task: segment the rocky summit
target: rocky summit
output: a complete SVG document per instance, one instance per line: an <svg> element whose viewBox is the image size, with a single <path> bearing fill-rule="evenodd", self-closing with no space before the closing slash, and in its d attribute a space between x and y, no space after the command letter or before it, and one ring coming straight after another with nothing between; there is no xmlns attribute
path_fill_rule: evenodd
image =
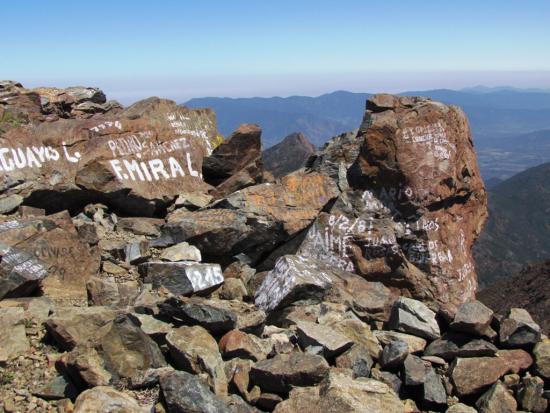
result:
<svg viewBox="0 0 550 413"><path fill-rule="evenodd" d="M538 322L512 302L499 315L476 299L477 279L471 250L487 218L487 199L466 117L461 109L424 98L376 95L367 101L360 129L336 136L315 153L302 135L293 135L285 142L303 147L292 159L278 159L279 147L268 152L264 163L260 126L245 123L225 140L218 134L215 113L209 109L189 109L166 99L150 98L126 107L107 99L101 89L81 87L27 89L17 82L1 81L0 90L0 412L159 412L316 412L346 413L481 412L546 412L550 393L550 344Z"/></svg>

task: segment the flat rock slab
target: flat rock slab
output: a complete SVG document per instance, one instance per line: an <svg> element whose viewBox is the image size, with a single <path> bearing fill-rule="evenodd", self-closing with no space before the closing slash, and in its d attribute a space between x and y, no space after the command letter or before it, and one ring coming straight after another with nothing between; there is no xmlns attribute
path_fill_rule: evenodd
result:
<svg viewBox="0 0 550 413"><path fill-rule="evenodd" d="M188 262L149 262L139 265L139 270L146 282L151 282L156 290L163 287L170 291L174 295L181 296L190 295L194 293L207 292L220 285L225 281L219 264L204 264Z"/></svg>
<svg viewBox="0 0 550 413"><path fill-rule="evenodd" d="M473 357L471 358L457 358L452 367L451 373L451 377L455 390L459 397L477 393L496 382L501 377L510 369L507 364L501 357Z"/></svg>
<svg viewBox="0 0 550 413"><path fill-rule="evenodd" d="M440 337L440 329L435 317L435 313L420 301L404 297L400 297L394 304L390 321L390 328L421 337L432 340Z"/></svg>
<svg viewBox="0 0 550 413"><path fill-rule="evenodd" d="M452 330L477 335L484 335L490 326L493 316L493 311L487 307L482 303L478 301L474 301L465 303L459 306L454 318L450 326Z"/></svg>
<svg viewBox="0 0 550 413"><path fill-rule="evenodd" d="M353 341L330 327L306 321L300 321L296 324L298 337L300 344L303 348L310 346L322 346L325 357L332 358L337 356L345 351L352 346Z"/></svg>
<svg viewBox="0 0 550 413"><path fill-rule="evenodd" d="M270 359L261 361L252 366L250 373L251 382L260 386L263 391L284 394L289 392L293 386L311 386L321 382L329 370L329 366L323 357L311 354L294 352L289 354L280 354Z"/></svg>

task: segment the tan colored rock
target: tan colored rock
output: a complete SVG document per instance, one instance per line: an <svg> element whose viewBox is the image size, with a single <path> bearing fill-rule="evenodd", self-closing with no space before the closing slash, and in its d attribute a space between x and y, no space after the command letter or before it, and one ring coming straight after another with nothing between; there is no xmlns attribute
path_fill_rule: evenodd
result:
<svg viewBox="0 0 550 413"><path fill-rule="evenodd" d="M232 358L237 357L243 359L249 359L255 361L257 361L265 359L270 349L267 343L264 344L260 339L253 335L245 333L239 330L232 330L227 333L220 339L219 344L220 351L224 358Z"/></svg>
<svg viewBox="0 0 550 413"><path fill-rule="evenodd" d="M13 307L11 308L0 308L0 363L2 364L15 357L28 351L30 348L29 342L26 336L24 321L24 308Z"/></svg>
<svg viewBox="0 0 550 413"><path fill-rule="evenodd" d="M124 393L118 391L111 387L99 386L85 391L79 395L75 402L74 413L91 413L106 412L129 413L147 413L149 410L139 405L136 400Z"/></svg>
<svg viewBox="0 0 550 413"><path fill-rule="evenodd" d="M534 349L533 352L536 362L536 368L538 373L543 377L550 380L550 340L547 338L537 344Z"/></svg>
<svg viewBox="0 0 550 413"><path fill-rule="evenodd" d="M496 382L476 403L479 413L515 413L517 410L517 403L513 396L503 384L499 382Z"/></svg>
<svg viewBox="0 0 550 413"><path fill-rule="evenodd" d="M191 327L180 327L171 331L166 336L166 340L172 357L177 367L194 374L205 373L209 376L209 384L216 394L221 395L227 394L227 380L224 369L223 361L216 340L203 328L199 326Z"/></svg>
<svg viewBox="0 0 550 413"><path fill-rule="evenodd" d="M386 345L393 341L401 341L407 343L409 350L411 354L422 352L426 347L427 342L423 338L408 334L394 331L382 330L377 330L373 331L374 335L382 345Z"/></svg>

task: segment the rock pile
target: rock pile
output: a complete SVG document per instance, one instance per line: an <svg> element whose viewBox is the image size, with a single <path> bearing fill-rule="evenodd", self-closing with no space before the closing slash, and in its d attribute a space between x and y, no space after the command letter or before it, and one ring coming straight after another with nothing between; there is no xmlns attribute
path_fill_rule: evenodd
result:
<svg viewBox="0 0 550 413"><path fill-rule="evenodd" d="M378 95L369 101L360 131L338 136L307 161L307 168L273 181L263 170L259 127L244 124L220 146L212 111L190 110L155 97L124 108L104 108L83 114L81 103L102 104L103 94L95 89L30 91L13 82L1 82L0 163L2 170L0 233L0 397L4 412L297 412L467 412L546 411L550 373L550 343L526 311L514 308L502 317L475 300L476 280L470 251L486 217L486 200L466 120L460 109L424 99ZM59 159L46 159L46 154L59 154Z"/></svg>

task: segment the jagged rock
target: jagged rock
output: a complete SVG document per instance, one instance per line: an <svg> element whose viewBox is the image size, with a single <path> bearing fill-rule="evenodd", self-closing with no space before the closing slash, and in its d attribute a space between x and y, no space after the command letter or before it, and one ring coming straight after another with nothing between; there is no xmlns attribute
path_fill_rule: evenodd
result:
<svg viewBox="0 0 550 413"><path fill-rule="evenodd" d="M420 358L411 354L409 354L405 359L403 363L402 375L405 385L410 386L417 386L423 384L426 380L428 369L428 365Z"/></svg>
<svg viewBox="0 0 550 413"><path fill-rule="evenodd" d="M249 374L251 367L254 363L253 361L247 359L233 358L225 363L225 373L231 387L237 390L249 403L256 395L254 390L249 391L250 385L250 381Z"/></svg>
<svg viewBox="0 0 550 413"><path fill-rule="evenodd" d="M336 142L336 147L342 146L344 154L360 140L360 152L346 172L341 170L340 154L336 154L338 167L337 182L347 181L349 188L342 184L344 191L327 213L320 216L310 231L312 246L308 249L327 263L362 275L371 280L382 281L386 285L408 291L408 295L439 307L445 316L451 320L459 305L474 298L476 279L471 251L472 244L479 234L487 215L487 198L480 175L466 117L460 109L423 98L391 97L392 107L379 107L375 100L368 101L364 119L356 140Z"/></svg>
<svg viewBox="0 0 550 413"><path fill-rule="evenodd" d="M74 409L74 413L89 413L106 412L129 413L147 413L148 409L140 406L136 400L124 393L118 391L111 387L103 386L99 386L85 391L78 396L75 402Z"/></svg>
<svg viewBox="0 0 550 413"><path fill-rule="evenodd" d="M213 197L211 195L201 192L188 192L180 193L178 197L175 202L175 207L182 207L186 208L190 210L194 210L206 207L212 201Z"/></svg>
<svg viewBox="0 0 550 413"><path fill-rule="evenodd" d="M205 373L209 376L210 385L217 395L227 394L227 380L224 369L223 361L219 351L217 342L205 329L199 326L191 327L180 327L167 334L166 339L172 357L175 363L177 368L185 370L194 374Z"/></svg>
<svg viewBox="0 0 550 413"><path fill-rule="evenodd" d="M139 272L144 278L145 282L152 282L153 288L157 289L164 287L173 294L178 296L210 291L222 284L224 280L222 271L218 264L206 264L187 262L148 262L139 265Z"/></svg>
<svg viewBox="0 0 550 413"><path fill-rule="evenodd" d="M433 368L428 367L423 385L422 404L426 407L430 409L441 409L442 407L447 405L447 394L444 387L441 376L437 374Z"/></svg>
<svg viewBox="0 0 550 413"><path fill-rule="evenodd" d="M550 340L546 338L537 344L534 348L533 352L536 362L536 369L539 374L546 379L550 379Z"/></svg>
<svg viewBox="0 0 550 413"><path fill-rule="evenodd" d="M235 318L235 329L241 330L248 333L258 333L261 329L266 320L266 316L265 312L257 308L254 304L246 303L236 300L221 300L212 299L208 300L205 300L204 303L234 316Z"/></svg>
<svg viewBox="0 0 550 413"><path fill-rule="evenodd" d="M195 247L185 242L183 242L167 248L163 251L160 257L161 260L174 262L181 261L193 261L200 262L202 259L200 251Z"/></svg>
<svg viewBox="0 0 550 413"><path fill-rule="evenodd" d="M335 331L345 336L354 343L364 345L368 350L371 357L378 359L382 349L378 339L374 332L370 329L369 325L359 320L350 319L347 319L330 324L330 325Z"/></svg>
<svg viewBox="0 0 550 413"><path fill-rule="evenodd" d="M46 326L48 331L62 349L71 350L78 345L96 345L102 337L109 332L116 315L112 309L97 306L93 307L61 310L53 317L46 321Z"/></svg>
<svg viewBox="0 0 550 413"><path fill-rule="evenodd" d="M160 377L166 374L173 372L174 368L170 366L165 367L157 368L151 368L141 372L137 375L131 377L129 385L130 389L144 389L153 387L159 384Z"/></svg>
<svg viewBox="0 0 550 413"><path fill-rule="evenodd" d="M100 201L132 215L150 216L173 201L181 191L206 191L208 187L201 178L202 160L217 145L217 134L213 112L205 109L190 109L176 105L173 101L151 98L139 102L119 113L108 113L89 119L62 119L50 122L33 123L31 127L20 127L8 130L0 138L0 146L5 150L3 172L8 179L18 183L3 193L2 197L17 194L23 197L28 205L45 208L49 212L66 209L75 210L89 202Z"/></svg>
<svg viewBox="0 0 550 413"><path fill-rule="evenodd" d="M287 136L279 143L263 151L262 156L265 169L273 174L277 178L281 177L290 173L303 167L308 159L316 152L315 146L301 133L297 132Z"/></svg>
<svg viewBox="0 0 550 413"><path fill-rule="evenodd" d="M510 370L505 361L498 357L474 357L472 358L457 358L450 369L452 369L450 374L455 390L459 397L477 393L481 390L497 381L501 377Z"/></svg>
<svg viewBox="0 0 550 413"><path fill-rule="evenodd" d="M69 215L64 213L42 217L30 217L0 222L0 232L2 239L0 243L0 298L31 295L39 286L43 294L59 305L87 305L86 281L96 273L99 267L99 256L90 253L90 247L81 241Z"/></svg>
<svg viewBox="0 0 550 413"><path fill-rule="evenodd" d="M508 347L519 347L533 345L537 343L540 340L541 332L540 326L534 322L530 315L526 310L519 308L512 308L505 319L500 324L499 337L500 343Z"/></svg>
<svg viewBox="0 0 550 413"><path fill-rule="evenodd" d="M169 323L160 320L150 315L146 314L131 313L127 315L131 321L139 327L146 334L151 337L157 342L165 342L164 337L173 329L173 325Z"/></svg>
<svg viewBox="0 0 550 413"><path fill-rule="evenodd" d="M497 353L498 349L491 343L482 339L476 339L470 336L454 333L447 333L441 338L436 340L429 344L424 353L427 356L437 356L449 361L457 357L470 357L493 356Z"/></svg>
<svg viewBox="0 0 550 413"><path fill-rule="evenodd" d="M515 413L517 408L517 404L515 399L508 391L506 387L501 383L497 382L486 392L482 396L476 403L477 408L479 413Z"/></svg>
<svg viewBox="0 0 550 413"><path fill-rule="evenodd" d="M241 279L237 278L228 278L230 279L225 279L224 283L219 293L219 297L225 300L236 300L243 301L243 299L249 295L246 287Z"/></svg>
<svg viewBox="0 0 550 413"><path fill-rule="evenodd" d="M162 314L172 317L180 323L187 325L198 325L205 328L212 334L216 335L223 334L235 328L237 323L236 315L231 311L222 308L218 308L201 301L195 300L182 301L175 298L171 298L158 305Z"/></svg>
<svg viewBox="0 0 550 413"><path fill-rule="evenodd" d="M114 319L110 331L101 338L97 346L98 353L104 358L109 371L113 373L116 377L130 378L150 368L158 368L166 366L165 360L157 344L125 315L119 315Z"/></svg>
<svg viewBox="0 0 550 413"><path fill-rule="evenodd" d="M546 411L546 407L547 401L543 399L544 386L544 382L541 378L528 376L523 378L522 383L522 387L518 395L519 406L526 411L531 411L539 413L542 413Z"/></svg>
<svg viewBox="0 0 550 413"><path fill-rule="evenodd" d="M393 331L379 330L373 331L374 335L379 342L383 345L387 345L392 341L401 341L407 343L410 355L411 354L423 352L426 347L426 340L418 336Z"/></svg>
<svg viewBox="0 0 550 413"><path fill-rule="evenodd" d="M199 378L188 373L180 371L177 371L164 375L160 379L160 389L167 408L167 413L185 413L189 412L198 413L230 413L231 411L220 399L209 390L208 386L201 382Z"/></svg>
<svg viewBox="0 0 550 413"><path fill-rule="evenodd" d="M116 226L117 230L121 230L130 232L136 235L141 235L155 237L160 235L160 228L164 223L163 219L152 218L142 217L139 218L129 217L118 219Z"/></svg>
<svg viewBox="0 0 550 413"><path fill-rule="evenodd" d="M458 403L446 409L445 413L478 413L477 410L472 407L466 405L462 403Z"/></svg>
<svg viewBox="0 0 550 413"><path fill-rule="evenodd" d="M67 375L78 388L83 389L88 387L103 386L109 385L114 376L108 371L104 360L94 348L85 346L79 346L69 352L64 354L57 360L56 365L60 371Z"/></svg>
<svg viewBox="0 0 550 413"><path fill-rule="evenodd" d="M440 330L437 322L435 318L435 313L429 309L426 305L419 301L404 297L400 297L394 304L390 321L390 328L421 337L432 340L440 337Z"/></svg>
<svg viewBox="0 0 550 413"><path fill-rule="evenodd" d="M465 303L459 306L451 325L449 326L456 331L477 335L484 335L490 326L493 316L493 311L480 302L478 301L474 301Z"/></svg>
<svg viewBox="0 0 550 413"><path fill-rule="evenodd" d="M261 183L263 169L261 153L261 130L257 125L247 124L243 124L226 140L216 147L210 156L206 157L203 161L203 175L206 182L216 187L211 193L215 198L220 198L230 194L240 189L256 184Z"/></svg>
<svg viewBox="0 0 550 413"><path fill-rule="evenodd" d="M352 346L353 342L348 338L329 327L319 324L303 321L299 321L296 325L297 329L297 333L300 345L304 348L311 346L318 346L322 347L324 356L330 359L339 355Z"/></svg>
<svg viewBox="0 0 550 413"><path fill-rule="evenodd" d="M176 210L168 216L168 222L163 228L163 235L174 243L187 241L199 248L203 255L209 259L221 261L241 253L247 255L253 263L264 258L266 254L298 234L312 222L323 207L338 194L328 177L313 173L288 175L276 184L267 183L251 186L234 193L216 203L214 208L192 212L181 210Z"/></svg>
<svg viewBox="0 0 550 413"><path fill-rule="evenodd" d="M335 363L336 367L342 368L351 369L354 378L361 377L370 377L370 372L374 363L367 348L361 344L354 344L352 347L336 358Z"/></svg>
<svg viewBox="0 0 550 413"><path fill-rule="evenodd" d="M393 341L386 345L383 350L379 362L382 367L388 369L394 368L400 366L404 361L408 355L408 347L407 343L400 341Z"/></svg>
<svg viewBox="0 0 550 413"><path fill-rule="evenodd" d="M273 413L291 413L295 412L310 413L326 412L343 413L377 413L381 412L394 413L403 413L404 409L403 404L391 389L385 384L372 379L364 378L353 379L349 376L338 372L330 372L320 386L293 390L290 394L290 398L278 404Z"/></svg>
<svg viewBox="0 0 550 413"><path fill-rule="evenodd" d="M97 306L105 306L115 308L123 308L132 304L139 293L139 284L135 281L130 281L118 283L104 278L93 277L88 281L87 286L88 296L90 304Z"/></svg>
<svg viewBox="0 0 550 413"><path fill-rule="evenodd" d="M135 265L143 262L150 258L149 244L147 240L138 240L127 243L124 247L124 259L127 263Z"/></svg>
<svg viewBox="0 0 550 413"><path fill-rule="evenodd" d="M263 391L285 394L289 392L293 386L309 386L317 384L325 377L329 369L328 364L322 356L294 352L289 354L279 354L272 358L258 362L252 368L250 372L250 378L252 382L260 386Z"/></svg>
<svg viewBox="0 0 550 413"><path fill-rule="evenodd" d="M25 352L31 348L25 332L24 319L25 316L23 308L0 308L0 364L3 364L9 360Z"/></svg>
<svg viewBox="0 0 550 413"><path fill-rule="evenodd" d="M262 343L260 339L253 335L245 333L239 330L232 330L225 334L219 341L219 347L222 354L225 358L232 358L236 357L256 361L262 360L266 358L270 350Z"/></svg>

